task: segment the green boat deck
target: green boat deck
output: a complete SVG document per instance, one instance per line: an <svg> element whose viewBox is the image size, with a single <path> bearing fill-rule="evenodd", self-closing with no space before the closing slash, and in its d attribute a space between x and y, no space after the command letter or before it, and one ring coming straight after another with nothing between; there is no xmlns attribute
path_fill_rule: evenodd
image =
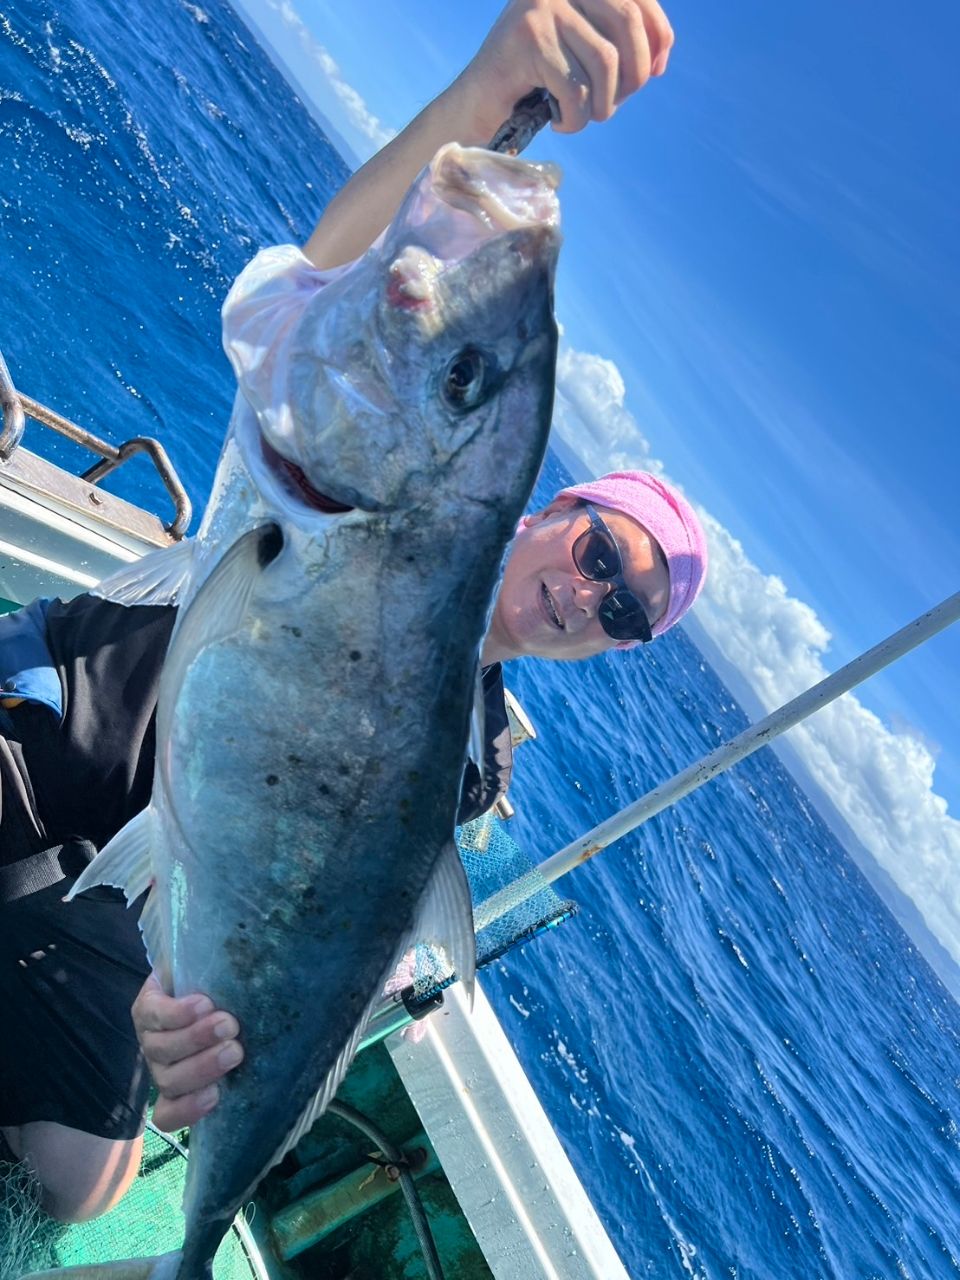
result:
<svg viewBox="0 0 960 1280"><path fill-rule="evenodd" d="M264 1181L244 1214L270 1278L277 1280L423 1280L428 1274L405 1199L375 1159L374 1144L349 1122L328 1113ZM31 1245L10 1255L16 1241L8 1238L0 1247L0 1280L18 1280L24 1269L37 1270L154 1255L179 1248L184 1223L180 1206L187 1161L161 1138L148 1130L139 1179L118 1207L91 1223L67 1227L39 1216ZM386 1137L418 1159L430 1156L420 1121L384 1046L378 1043L358 1056L337 1097L375 1121ZM492 1275L446 1179L433 1158L416 1181L445 1274L463 1280L489 1280ZM247 1280L257 1274L237 1233L232 1231L219 1250L214 1268L215 1280ZM303 1240L332 1225L323 1237L287 1261L279 1257L272 1222L284 1226L283 1241ZM344 1222L343 1205L360 1197L344 1195L345 1187L361 1188L359 1196L370 1195L378 1178L383 1198ZM28 1209L23 1189L7 1179L7 1214ZM419 1138L412 1152L407 1142Z"/></svg>

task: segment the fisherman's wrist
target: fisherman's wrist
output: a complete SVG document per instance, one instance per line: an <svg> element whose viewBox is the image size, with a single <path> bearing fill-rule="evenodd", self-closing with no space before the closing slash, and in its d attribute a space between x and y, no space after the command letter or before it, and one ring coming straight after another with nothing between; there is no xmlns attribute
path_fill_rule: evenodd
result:
<svg viewBox="0 0 960 1280"><path fill-rule="evenodd" d="M454 141L466 146L486 146L504 121L499 119L491 125L492 114L489 108L489 96L482 93L482 84L475 84L468 67L431 103L431 109L436 109L436 121L439 132L443 134L445 141Z"/></svg>

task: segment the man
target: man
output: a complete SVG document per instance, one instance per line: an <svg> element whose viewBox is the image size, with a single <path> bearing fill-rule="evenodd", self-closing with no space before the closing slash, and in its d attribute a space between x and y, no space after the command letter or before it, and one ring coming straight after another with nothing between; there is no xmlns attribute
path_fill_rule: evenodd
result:
<svg viewBox="0 0 960 1280"><path fill-rule="evenodd" d="M12 871L12 891L3 893L2 964L6 1009L18 1028L16 1060L0 1064L0 1128L15 1154L29 1161L40 1176L48 1212L68 1222L92 1217L117 1203L138 1169L145 1074L123 1012L144 980L146 969L132 913L93 893L62 909L63 881L28 893L22 867L56 842L67 883L93 851L147 802L152 774L155 689L175 611L161 607L128 609L86 597L65 605L32 606L0 636L2 726L2 863ZM577 659L646 640L672 626L693 602L706 570L702 531L688 503L650 475L629 472L566 491L521 523L509 558L483 653L488 706L503 716L499 663L523 655ZM561 133L607 119L625 98L665 70L674 37L656 0L512 0L463 74L349 182L329 206L303 251L309 264L323 271L357 258L385 226L417 172L446 141L485 144L531 87L544 86L559 102ZM201 996L173 1000L149 978L132 1006L137 1035L161 1093L153 1118L164 1129L189 1125L217 1104L217 1080L243 1058L236 1020ZM467 782L461 818L488 806L504 783L510 761L493 733L485 775Z"/></svg>

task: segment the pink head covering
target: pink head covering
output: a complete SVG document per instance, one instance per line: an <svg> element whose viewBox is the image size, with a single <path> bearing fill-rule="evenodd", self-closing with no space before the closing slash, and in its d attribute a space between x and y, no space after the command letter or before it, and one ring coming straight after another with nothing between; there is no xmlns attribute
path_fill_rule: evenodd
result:
<svg viewBox="0 0 960 1280"><path fill-rule="evenodd" d="M703 584L707 569L707 545L702 525L690 504L679 492L647 471L614 472L595 481L567 488L558 495L576 497L621 513L637 521L661 547L668 566L670 586L668 603L664 614L651 630L655 637L674 625L694 602ZM629 648L637 642L621 642L618 647Z"/></svg>

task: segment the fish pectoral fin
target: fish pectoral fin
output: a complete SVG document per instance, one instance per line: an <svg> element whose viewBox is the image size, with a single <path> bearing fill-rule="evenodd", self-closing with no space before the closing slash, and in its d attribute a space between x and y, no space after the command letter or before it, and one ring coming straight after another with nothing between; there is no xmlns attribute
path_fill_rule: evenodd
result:
<svg viewBox="0 0 960 1280"><path fill-rule="evenodd" d="M108 885L122 889L128 902L132 902L150 886L153 876L150 853L153 819L152 810L148 807L132 819L105 845L85 868L66 895L68 901L88 889L101 885Z"/></svg>
<svg viewBox="0 0 960 1280"><path fill-rule="evenodd" d="M149 806L132 819L112 838L86 867L65 896L67 901L93 887L106 885L121 888L129 905L152 886L154 877L152 854L154 811ZM159 908L158 894L151 890L141 914L139 925L149 959L165 989L170 990L170 967Z"/></svg>
<svg viewBox="0 0 960 1280"><path fill-rule="evenodd" d="M424 943L441 948L465 989L472 1007L476 966L476 942L473 919L473 909L469 883L455 843L451 840L439 857L421 902L412 942Z"/></svg>
<svg viewBox="0 0 960 1280"><path fill-rule="evenodd" d="M172 637L161 679L158 701L161 710L171 694L181 686L188 666L202 649L231 635L240 629L247 611L253 589L262 571L276 558L283 546L283 535L278 525L270 521L244 534L229 548L201 586L179 619ZM165 741L158 719L158 743Z"/></svg>
<svg viewBox="0 0 960 1280"><path fill-rule="evenodd" d="M282 550L283 536L279 526L271 522L250 530L231 545L177 620L161 675L158 696L157 732L157 756L161 761L166 759L165 749L170 737L170 715L189 668L200 651L233 635L241 628L253 590L261 573Z"/></svg>
<svg viewBox="0 0 960 1280"><path fill-rule="evenodd" d="M124 606L141 605L164 605L176 603L192 569L194 550L193 540L186 540L176 545L149 553L131 565L125 566L105 578L91 590L90 594Z"/></svg>

